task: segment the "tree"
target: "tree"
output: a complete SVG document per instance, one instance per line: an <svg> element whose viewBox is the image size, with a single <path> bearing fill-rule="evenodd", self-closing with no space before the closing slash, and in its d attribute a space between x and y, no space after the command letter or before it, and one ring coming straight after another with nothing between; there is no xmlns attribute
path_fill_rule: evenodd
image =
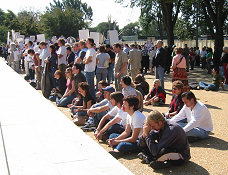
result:
<svg viewBox="0 0 228 175"><path fill-rule="evenodd" d="M124 28L120 30L122 31L120 32L122 36L130 36L139 35L140 31L140 27L138 22L134 22L136 23L130 23L123 27Z"/></svg>
<svg viewBox="0 0 228 175"><path fill-rule="evenodd" d="M92 28L90 28L90 31L94 32L98 32L104 35L104 37L108 38L107 37L107 32L110 28L110 30L116 29L119 33L119 27L115 21L111 22L103 22L99 23L96 27Z"/></svg>

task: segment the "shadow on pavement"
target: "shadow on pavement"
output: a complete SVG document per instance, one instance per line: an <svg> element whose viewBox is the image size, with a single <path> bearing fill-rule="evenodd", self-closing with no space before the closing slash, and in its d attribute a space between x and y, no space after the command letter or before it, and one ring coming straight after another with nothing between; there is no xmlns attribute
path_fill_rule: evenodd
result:
<svg viewBox="0 0 228 175"><path fill-rule="evenodd" d="M214 109L222 110L222 108L215 106L207 104L205 104L207 108Z"/></svg>
<svg viewBox="0 0 228 175"><path fill-rule="evenodd" d="M191 147L198 147L207 148L211 148L219 150L228 150L228 142L219 138L214 137L210 136L209 137L208 139L198 141L190 144Z"/></svg>
<svg viewBox="0 0 228 175"><path fill-rule="evenodd" d="M154 170L154 172L167 175L167 174L172 175L184 175L182 174L187 175L209 175L209 173L206 169L199 165L191 161L182 166L176 167L175 166L170 168L159 170Z"/></svg>

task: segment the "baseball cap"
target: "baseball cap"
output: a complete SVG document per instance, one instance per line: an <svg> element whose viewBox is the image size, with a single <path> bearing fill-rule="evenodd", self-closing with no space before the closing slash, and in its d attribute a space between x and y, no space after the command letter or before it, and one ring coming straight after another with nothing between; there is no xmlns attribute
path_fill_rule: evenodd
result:
<svg viewBox="0 0 228 175"><path fill-rule="evenodd" d="M115 92L115 89L111 86L107 86L106 88L102 88L103 91L107 91L113 93L111 92Z"/></svg>

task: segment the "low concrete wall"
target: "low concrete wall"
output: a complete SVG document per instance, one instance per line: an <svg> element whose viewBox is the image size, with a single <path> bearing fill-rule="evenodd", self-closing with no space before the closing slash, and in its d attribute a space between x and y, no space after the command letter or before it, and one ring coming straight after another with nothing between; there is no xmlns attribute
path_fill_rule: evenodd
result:
<svg viewBox="0 0 228 175"><path fill-rule="evenodd" d="M0 89L0 118L1 126L0 147L0 174L5 175L10 173L12 175L73 175L86 174L101 175L132 174L130 171L108 153L98 144L75 125L52 104L47 100L37 91L33 88L8 66L0 59L0 80L1 84ZM7 164L9 168L9 173L7 169Z"/></svg>

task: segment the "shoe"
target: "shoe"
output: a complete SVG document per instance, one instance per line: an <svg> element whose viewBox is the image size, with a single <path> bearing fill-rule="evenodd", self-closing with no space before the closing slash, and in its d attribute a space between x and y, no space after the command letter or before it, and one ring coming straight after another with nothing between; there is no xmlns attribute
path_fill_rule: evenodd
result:
<svg viewBox="0 0 228 175"><path fill-rule="evenodd" d="M143 164L150 164L150 162L154 160L153 158L148 156L141 152L136 156L143 161L140 162Z"/></svg>
<svg viewBox="0 0 228 175"><path fill-rule="evenodd" d="M113 157L117 159L123 156L124 154L120 152L113 151L109 151L109 152Z"/></svg>
<svg viewBox="0 0 228 175"><path fill-rule="evenodd" d="M151 162L150 163L150 167L151 167L155 170L163 169L168 168L169 168L173 165L169 162L171 161L160 162L162 161L153 161Z"/></svg>

